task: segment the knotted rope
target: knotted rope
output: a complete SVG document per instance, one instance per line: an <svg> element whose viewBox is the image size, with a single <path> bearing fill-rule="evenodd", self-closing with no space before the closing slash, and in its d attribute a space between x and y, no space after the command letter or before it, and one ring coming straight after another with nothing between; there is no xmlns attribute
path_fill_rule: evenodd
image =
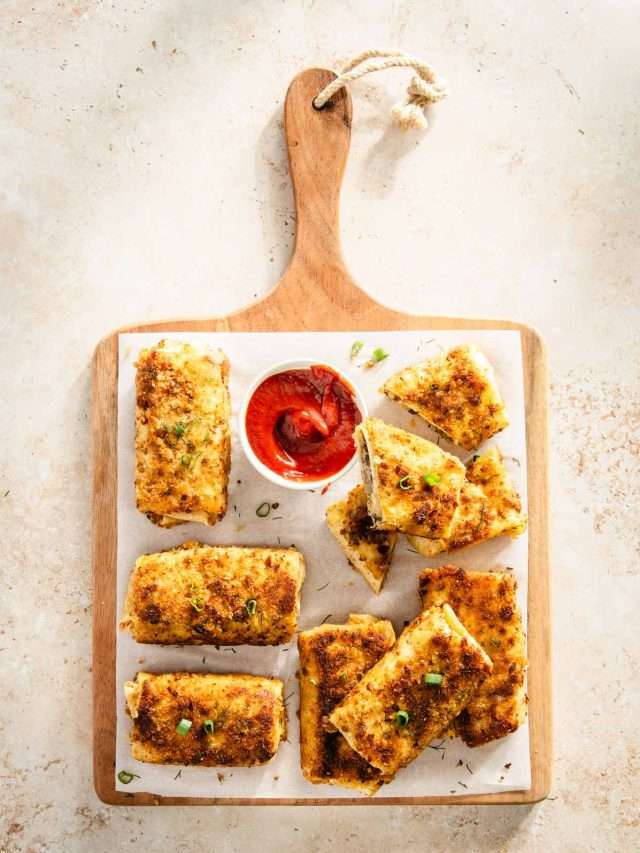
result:
<svg viewBox="0 0 640 853"><path fill-rule="evenodd" d="M338 76L331 82L314 98L313 105L318 109L322 109L330 100L334 94L349 83L360 78L369 73L394 67L410 67L417 73L410 80L404 100L393 107L392 116L395 123L404 130L412 128L425 129L428 125L424 111L428 104L442 100L448 93L445 83L428 64L416 58L395 50L367 50L352 59L343 67Z"/></svg>

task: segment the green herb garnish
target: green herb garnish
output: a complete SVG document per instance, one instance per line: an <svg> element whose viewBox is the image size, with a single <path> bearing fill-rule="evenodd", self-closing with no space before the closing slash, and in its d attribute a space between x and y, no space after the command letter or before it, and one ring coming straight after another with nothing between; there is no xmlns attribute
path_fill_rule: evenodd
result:
<svg viewBox="0 0 640 853"><path fill-rule="evenodd" d="M138 774L127 772L129 771L121 770L117 775L118 780L123 784L127 785L135 778L142 778Z"/></svg>
<svg viewBox="0 0 640 853"><path fill-rule="evenodd" d="M190 599L191 606L198 612L202 612L204 609L204 604L201 598L198 597L194 597Z"/></svg>
<svg viewBox="0 0 640 853"><path fill-rule="evenodd" d="M407 475L399 480L398 483L399 488L403 490L408 490L411 488L411 484L410 477Z"/></svg>
<svg viewBox="0 0 640 853"><path fill-rule="evenodd" d="M423 479L426 485L432 486L440 482L440 476L435 473L428 473L423 475Z"/></svg>
<svg viewBox="0 0 640 853"><path fill-rule="evenodd" d="M425 684L430 685L441 685L443 680L442 674L430 672L424 675L424 680Z"/></svg>
<svg viewBox="0 0 640 853"><path fill-rule="evenodd" d="M410 718L410 714L405 710L400 710L395 713L393 718L395 725L399 728L403 728L407 726L409 722Z"/></svg>
<svg viewBox="0 0 640 853"><path fill-rule="evenodd" d="M184 423L179 421L174 425L173 430L174 434L178 437L184 435L187 430L188 426Z"/></svg>
<svg viewBox="0 0 640 853"><path fill-rule="evenodd" d="M371 357L366 364L367 367L372 367L376 364L386 359L390 354L382 348L379 347L373 350Z"/></svg>
<svg viewBox="0 0 640 853"><path fill-rule="evenodd" d="M246 601L245 606L247 613L251 616L255 615L257 608L257 601L254 599L250 599Z"/></svg>
<svg viewBox="0 0 640 853"><path fill-rule="evenodd" d="M210 719L206 719L203 724L203 728L206 734L210 735L214 734L215 728L214 722Z"/></svg>
<svg viewBox="0 0 640 853"><path fill-rule="evenodd" d="M261 503L256 510L256 515L261 518L266 518L269 514L271 510L271 503L264 501L266 502Z"/></svg>
<svg viewBox="0 0 640 853"><path fill-rule="evenodd" d="M184 718L180 720L180 721L176 727L175 732L181 736L185 736L190 730L192 726L192 721Z"/></svg>
<svg viewBox="0 0 640 853"><path fill-rule="evenodd" d="M194 454L186 454L180 457L180 461L181 465L186 468L192 469L199 458L203 455L203 451L199 451Z"/></svg>
<svg viewBox="0 0 640 853"><path fill-rule="evenodd" d="M364 341L357 340L351 345L350 356L353 360L360 352L364 345Z"/></svg>

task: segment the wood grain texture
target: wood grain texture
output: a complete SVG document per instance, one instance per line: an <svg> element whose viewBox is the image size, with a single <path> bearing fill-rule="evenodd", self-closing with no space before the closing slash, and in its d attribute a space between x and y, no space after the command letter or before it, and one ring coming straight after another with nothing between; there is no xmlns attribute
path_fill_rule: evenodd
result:
<svg viewBox="0 0 640 853"><path fill-rule="evenodd" d="M547 370L545 349L539 334L528 326L505 320L416 316L394 311L369 298L351 279L341 255L338 218L339 192L350 141L351 99L344 89L320 112L311 106L312 97L336 75L327 70L311 69L294 78L285 101L285 131L297 213L296 243L289 266L279 284L261 300L227 317L179 319L130 326L111 333L97 345L93 362L92 424L93 440L93 703L94 785L100 800L113 805L361 805L512 804L537 802L547 796L551 782L552 758L551 686L551 645L548 524ZM532 784L530 790L477 796L410 797L336 798L291 799L197 798L159 797L149 794L130 794L115 791L116 694L115 671L117 515L117 413L118 333L123 332L205 331L291 331L374 330L507 329L520 331L523 361L528 448L529 554L528 625L529 676L528 681Z"/></svg>

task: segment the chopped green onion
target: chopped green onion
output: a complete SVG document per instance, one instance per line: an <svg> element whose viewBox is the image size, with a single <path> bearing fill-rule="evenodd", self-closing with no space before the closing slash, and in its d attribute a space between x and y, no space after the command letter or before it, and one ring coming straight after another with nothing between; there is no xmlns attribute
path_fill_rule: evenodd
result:
<svg viewBox="0 0 640 853"><path fill-rule="evenodd" d="M261 503L256 510L256 515L261 518L266 518L269 514L271 510L271 503L264 501L266 502Z"/></svg>
<svg viewBox="0 0 640 853"><path fill-rule="evenodd" d="M211 735L215 732L215 726L213 721L209 719L204 721L203 727L206 734Z"/></svg>
<svg viewBox="0 0 640 853"><path fill-rule="evenodd" d="M121 770L117 775L118 780L123 784L127 785L135 778L142 778L138 774L127 772L129 771Z"/></svg>
<svg viewBox="0 0 640 853"><path fill-rule="evenodd" d="M197 597L194 597L190 599L191 606L198 612L202 612L204 609L204 604L201 598Z"/></svg>
<svg viewBox="0 0 640 853"><path fill-rule="evenodd" d="M180 459L180 461L181 465L185 467L189 467L192 461L192 456L190 455L182 455Z"/></svg>
<svg viewBox="0 0 640 853"><path fill-rule="evenodd" d="M360 352L364 345L364 341L357 340L351 345L350 356L353 360Z"/></svg>
<svg viewBox="0 0 640 853"><path fill-rule="evenodd" d="M432 486L440 482L440 476L435 473L428 473L423 476L423 480L427 485Z"/></svg>
<svg viewBox="0 0 640 853"><path fill-rule="evenodd" d="M429 685L441 685L443 680L442 674L429 672L424 677L424 682Z"/></svg>
<svg viewBox="0 0 640 853"><path fill-rule="evenodd" d="M371 357L367 362L367 366L371 367L385 359L389 356L389 353L380 347L373 350Z"/></svg>
<svg viewBox="0 0 640 853"><path fill-rule="evenodd" d="M410 477L407 475L399 480L398 483L399 488L403 490L408 490L411 488L411 484Z"/></svg>
<svg viewBox="0 0 640 853"><path fill-rule="evenodd" d="M246 611L251 616L255 614L257 610L257 601L254 599L249 599L245 604Z"/></svg>
<svg viewBox="0 0 640 853"><path fill-rule="evenodd" d="M395 713L393 718L394 722L397 727L402 728L406 727L409 722L410 718L410 714L405 710L400 710Z"/></svg>
<svg viewBox="0 0 640 853"><path fill-rule="evenodd" d="M192 726L192 721L184 718L183 717L177 725L175 730L178 735L184 736L188 733Z"/></svg>
<svg viewBox="0 0 640 853"><path fill-rule="evenodd" d="M187 425L184 423L179 421L174 425L173 430L174 434L178 437L181 437L187 430Z"/></svg>

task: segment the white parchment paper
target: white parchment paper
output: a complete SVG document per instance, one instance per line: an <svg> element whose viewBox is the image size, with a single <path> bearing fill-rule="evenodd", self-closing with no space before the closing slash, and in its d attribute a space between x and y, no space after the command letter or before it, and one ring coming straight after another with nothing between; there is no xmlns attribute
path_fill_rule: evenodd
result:
<svg viewBox="0 0 640 853"><path fill-rule="evenodd" d="M457 330L425 332L283 333L165 333L119 335L118 426L118 619L122 608L130 572L138 555L173 547L191 538L211 544L297 546L304 554L307 568L299 626L303 631L324 621L343 622L350 612L369 613L391 619L397 632L418 613L417 576L422 567L453 563L473 570L511 567L519 582L519 602L526 620L528 557L527 534L515 540L503 537L454 554L426 559L410 551L405 537L401 537L382 593L376 596L361 577L352 570L325 526L324 509L360 481L358 465L324 495L317 492L293 492L273 485L255 472L242 453L237 435L237 416L245 391L254 376L276 362L294 358L315 358L333 363L350 377L366 397L370 414L436 441L426 424L377 392L384 380L399 369L463 342L476 343L493 364L512 423L491 442L499 446L526 507L526 440L520 334L516 331ZM123 770L139 775L127 786L116 780L117 790L179 796L282 798L353 797L358 794L335 786L309 784L302 776L299 757L297 650L295 641L282 647L167 647L135 644L129 634L117 631L117 743L115 772ZM230 357L233 440L228 514L216 527L189 523L166 531L153 525L135 508L134 467L135 362L139 351L165 337L218 346ZM271 763L260 768L220 768L157 766L132 760L128 738L131 722L125 712L122 684L139 670L241 672L276 676L284 680L288 719L288 737ZM376 796L469 795L530 788L529 729L526 723L513 736L472 750L458 740L436 743L385 787ZM374 347L384 347L391 356L370 370L361 366ZM280 503L267 519L257 518L255 510L264 501ZM353 340L364 340L364 348L355 363L348 358ZM471 455L442 441L440 446L465 460Z"/></svg>

